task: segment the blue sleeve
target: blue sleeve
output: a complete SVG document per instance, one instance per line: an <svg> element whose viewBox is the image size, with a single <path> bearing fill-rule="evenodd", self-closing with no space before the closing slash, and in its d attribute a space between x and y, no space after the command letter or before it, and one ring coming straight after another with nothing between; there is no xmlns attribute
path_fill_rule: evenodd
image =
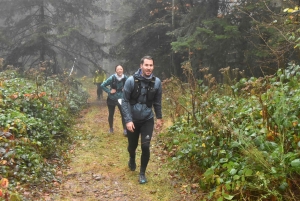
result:
<svg viewBox="0 0 300 201"><path fill-rule="evenodd" d="M162 108L161 104L162 100L162 87L160 79L156 77L156 81L155 85L157 85L157 91L154 98L153 103L154 111L157 119L162 119Z"/></svg>
<svg viewBox="0 0 300 201"><path fill-rule="evenodd" d="M131 108L130 101L129 103L131 93L134 88L134 80L132 76L128 78L125 83L123 93L122 103L121 105L124 119L126 123L131 122L132 122L132 117Z"/></svg>

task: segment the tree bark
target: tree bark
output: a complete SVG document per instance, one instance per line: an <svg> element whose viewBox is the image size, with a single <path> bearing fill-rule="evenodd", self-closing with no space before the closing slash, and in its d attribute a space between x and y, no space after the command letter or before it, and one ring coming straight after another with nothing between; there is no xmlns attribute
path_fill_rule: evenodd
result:
<svg viewBox="0 0 300 201"><path fill-rule="evenodd" d="M104 40L104 44L110 44L111 42L110 32L111 28L111 15L110 13L106 15L105 16L105 27ZM109 59L105 58L103 58L103 69L109 71L110 66L110 62ZM111 0L106 0L106 10L110 12L111 12ZM108 45L102 49L107 53L109 53L109 46L111 45Z"/></svg>
<svg viewBox="0 0 300 201"><path fill-rule="evenodd" d="M41 31L40 34L41 32L40 39L40 60L41 62L45 61L45 44L46 40L45 39L45 35L47 31L45 27L45 16L44 5L44 1L41 1L40 12L40 27Z"/></svg>

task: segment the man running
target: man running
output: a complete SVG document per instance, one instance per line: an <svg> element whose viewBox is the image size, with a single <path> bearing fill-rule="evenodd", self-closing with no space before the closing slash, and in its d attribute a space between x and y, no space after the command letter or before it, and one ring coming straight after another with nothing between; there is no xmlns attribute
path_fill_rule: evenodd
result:
<svg viewBox="0 0 300 201"><path fill-rule="evenodd" d="M135 171L136 167L135 157L136 159L136 149L138 145L139 136L141 136L141 148L142 152L141 157L141 162L139 179L139 183L143 184L147 182L145 174L150 157L150 144L154 127L154 115L152 109L152 105L156 116L156 129L160 129L163 123L162 118L161 104L162 96L162 88L160 79L154 76L152 73L154 69L154 61L152 57L148 56L144 56L141 60L140 64L140 68L134 75L129 77L126 81L124 87L122 105L122 109L127 131L128 143L128 150L130 158L128 164L131 171Z"/></svg>

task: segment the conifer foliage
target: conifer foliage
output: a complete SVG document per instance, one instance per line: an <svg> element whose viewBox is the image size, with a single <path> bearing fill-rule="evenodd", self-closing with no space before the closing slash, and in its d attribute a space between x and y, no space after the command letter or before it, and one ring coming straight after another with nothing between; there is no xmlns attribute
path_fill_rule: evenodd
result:
<svg viewBox="0 0 300 201"><path fill-rule="evenodd" d="M2 0L0 3L0 17L2 25L0 29L0 37L2 41L1 48L1 55L5 58L6 64L12 64L21 67L26 65L31 66L35 66L41 61L52 60L54 64L51 69L52 73L59 73L59 64L64 58L64 61L72 61L76 58L79 58L86 63L91 63L96 66L98 60L106 56L102 49L102 44L93 39L93 33L99 31L99 27L93 23L93 18L98 16L106 14L98 5L99 1L91 0L77 0L73 1L63 0L13 0Z"/></svg>

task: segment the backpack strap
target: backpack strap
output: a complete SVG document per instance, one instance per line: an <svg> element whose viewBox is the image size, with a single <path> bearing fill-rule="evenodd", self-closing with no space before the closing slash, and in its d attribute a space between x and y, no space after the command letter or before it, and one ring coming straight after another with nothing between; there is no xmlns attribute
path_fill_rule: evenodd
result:
<svg viewBox="0 0 300 201"><path fill-rule="evenodd" d="M130 101L129 101L131 105L132 105L136 104L141 93L141 88L142 88L140 80L134 77L134 88L130 96ZM148 83L147 90L146 103L147 107L152 107L153 101L156 91L154 87L155 83L155 77L152 77L151 81Z"/></svg>
<svg viewBox="0 0 300 201"><path fill-rule="evenodd" d="M114 74L112 78L111 89L116 89L118 92L117 85L118 81L115 75ZM122 89L118 89L120 90L123 90L124 85L126 81L126 77L125 76L122 78L123 86L122 84Z"/></svg>
<svg viewBox="0 0 300 201"><path fill-rule="evenodd" d="M152 78L149 84L148 83L147 94L147 98L146 103L147 107L151 108L152 106L154 97L156 93L156 91L154 87L155 83L155 77L152 77Z"/></svg>
<svg viewBox="0 0 300 201"><path fill-rule="evenodd" d="M134 88L132 92L131 93L130 97L130 101L129 101L131 105L132 105L136 104L139 97L141 93L141 85L140 80L134 77Z"/></svg>
<svg viewBox="0 0 300 201"><path fill-rule="evenodd" d="M115 75L113 75L112 78L111 89L116 89L117 91L117 84Z"/></svg>

